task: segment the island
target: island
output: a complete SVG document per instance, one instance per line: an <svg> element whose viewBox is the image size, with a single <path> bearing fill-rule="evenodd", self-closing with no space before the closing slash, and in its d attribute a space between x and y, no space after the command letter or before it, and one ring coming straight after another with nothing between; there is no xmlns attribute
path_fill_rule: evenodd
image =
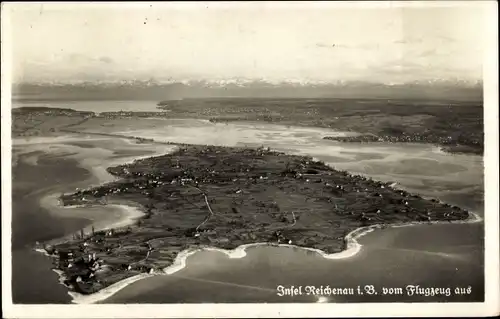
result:
<svg viewBox="0 0 500 319"><path fill-rule="evenodd" d="M133 225L119 229L83 231L66 241L43 246L46 252L54 258L55 266L61 273L69 289L82 294L91 294L126 278L143 273L159 273L172 264L181 252L191 249L213 248L232 249L245 244L260 243L271 245L284 244L316 249L328 254L340 252L346 249L346 235L363 226L404 224L413 222L458 221L468 219L469 213L461 208L421 197L393 187L393 183L385 183L334 169L310 157L289 155L266 148L247 148L180 144L173 153L137 160L131 163L108 168L108 172L118 177L118 181L60 196L62 205L104 205L117 202L138 205L145 214Z"/></svg>

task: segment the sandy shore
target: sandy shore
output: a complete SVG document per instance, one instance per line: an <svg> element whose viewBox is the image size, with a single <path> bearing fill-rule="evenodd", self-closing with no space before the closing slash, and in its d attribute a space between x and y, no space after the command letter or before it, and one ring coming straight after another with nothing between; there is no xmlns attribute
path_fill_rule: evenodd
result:
<svg viewBox="0 0 500 319"><path fill-rule="evenodd" d="M144 216L144 213L137 207L121 204L107 204L105 208L103 207L98 213L92 215L104 215L101 220L94 220L87 226L82 229L86 233L90 233L94 228L94 231L99 231L124 227L134 224L138 219ZM71 210L88 208L88 206L81 205L69 206L61 206L53 204L51 205L43 205L47 210L54 209L61 209L68 210L68 216L71 215ZM63 237L50 240L44 243L48 245L54 245L62 243L72 239L74 233L72 233ZM113 219L106 219L105 216L104 210L117 212L119 214L112 214L119 217ZM40 252L45 252L45 249L34 249Z"/></svg>
<svg viewBox="0 0 500 319"><path fill-rule="evenodd" d="M232 250L228 250L212 247L205 247L197 249L188 249L179 253L172 264L161 271L150 274L141 274L127 278L103 289L96 293L85 295L74 292L68 292L73 299L72 302L76 304L92 304L104 301L118 292L137 281L154 276L171 275L185 268L189 257L201 251L214 251L222 253L233 259L245 258L246 254L246 249L261 246L270 246L292 248L315 252L323 258L332 260L339 259L344 259L353 257L361 251L362 246L357 240L365 235L379 229L390 228L405 227L434 224L461 224L482 222L483 220L478 214L471 212L468 219L448 222L439 221L425 222L414 222L388 225L384 224L378 224L359 228L351 232L345 237L346 243L346 250L336 253L328 254L321 250L317 249L285 244L255 243L242 245Z"/></svg>

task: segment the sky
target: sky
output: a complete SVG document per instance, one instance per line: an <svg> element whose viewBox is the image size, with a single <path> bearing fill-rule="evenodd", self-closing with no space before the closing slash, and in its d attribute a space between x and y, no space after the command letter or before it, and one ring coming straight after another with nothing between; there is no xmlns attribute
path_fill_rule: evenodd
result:
<svg viewBox="0 0 500 319"><path fill-rule="evenodd" d="M457 80L473 81L481 79L484 42L484 7L477 5L457 5L404 7L400 1L397 6L386 1L380 8L374 4L331 5L302 3L282 4L265 3L227 4L193 2L186 4L147 3L131 5L120 4L13 4L8 6L12 46L12 81L128 80L133 79L183 80L188 79L261 79L273 81L295 80L300 81L370 81L388 83L399 83L408 81Z"/></svg>

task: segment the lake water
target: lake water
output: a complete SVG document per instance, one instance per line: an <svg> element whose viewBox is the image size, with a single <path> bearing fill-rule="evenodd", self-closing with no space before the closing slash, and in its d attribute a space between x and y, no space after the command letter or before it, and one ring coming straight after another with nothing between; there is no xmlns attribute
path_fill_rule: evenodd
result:
<svg viewBox="0 0 500 319"><path fill-rule="evenodd" d="M371 232L358 241L363 245L359 254L347 259L327 260L315 253L295 248L257 247L248 249L246 258L233 259L219 252L209 251L200 252L188 258L186 268L171 275L156 276L133 283L104 301L117 303L128 302L158 303L179 302L316 302L318 297L305 295L290 297L277 295L277 286L327 286L339 288L354 288L372 285L381 292L376 295L361 294L326 297L320 301L344 302L349 301L454 301L481 300L484 290L484 223L471 224L445 224L392 228ZM452 155L441 152L435 146L408 144L344 144L321 139L325 136L348 134L322 129L246 123L217 124L196 120L170 120L144 119L139 122L108 126L90 125L74 129L97 133L101 132L152 138L157 140L201 144L265 146L295 154L308 154L337 168L370 176L379 180L396 182L402 188L467 208L483 216L483 157L468 155ZM110 156L109 151L117 148L109 138L93 142L91 148L74 142L65 152L81 155L68 155L86 167L92 167L101 158ZM405 288L408 284L426 287L471 288L471 294L432 297L418 296L382 295L382 287ZM98 105L108 105L108 101L67 104L70 108L90 110ZM47 153L59 151L71 143L64 140L44 142L60 146L43 148ZM129 148L149 148L150 152L166 151L165 146L142 145ZM66 302L58 294L51 302ZM26 268L31 257L24 255ZM124 141L120 147L124 152L127 148ZM70 227L62 223L55 227ZM66 214L74 214L70 209ZM74 189L73 184L67 191ZM46 298L39 302L48 302Z"/></svg>

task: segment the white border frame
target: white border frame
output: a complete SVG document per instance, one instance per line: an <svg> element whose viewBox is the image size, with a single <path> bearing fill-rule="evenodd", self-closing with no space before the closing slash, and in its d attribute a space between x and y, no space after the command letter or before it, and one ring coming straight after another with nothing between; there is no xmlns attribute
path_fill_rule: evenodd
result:
<svg viewBox="0 0 500 319"><path fill-rule="evenodd" d="M197 304L147 305L13 305L11 291L11 165L11 90L10 85L11 59L10 44L12 40L8 10L16 4L2 3L1 30L2 47L1 56L2 67L1 78L1 104L2 210L2 304L4 318L149 318L174 317L334 317L423 316L447 317L456 316L494 316L500 313L499 247L498 180L499 173L498 142L498 9L496 1L451 1L437 2L418 1L350 2L245 2L233 3L223 2L151 3L147 2L119 3L120 6L136 7L153 6L171 6L185 8L203 6L219 7L234 6L241 8L262 6L269 7L300 6L309 7L414 7L483 6L485 13L486 46L483 69L485 151L484 155L485 175L485 303L398 303L302 304L258 304ZM44 5L57 5L63 8L77 4L89 6L117 6L117 2L85 3L78 2L56 3L44 2Z"/></svg>

